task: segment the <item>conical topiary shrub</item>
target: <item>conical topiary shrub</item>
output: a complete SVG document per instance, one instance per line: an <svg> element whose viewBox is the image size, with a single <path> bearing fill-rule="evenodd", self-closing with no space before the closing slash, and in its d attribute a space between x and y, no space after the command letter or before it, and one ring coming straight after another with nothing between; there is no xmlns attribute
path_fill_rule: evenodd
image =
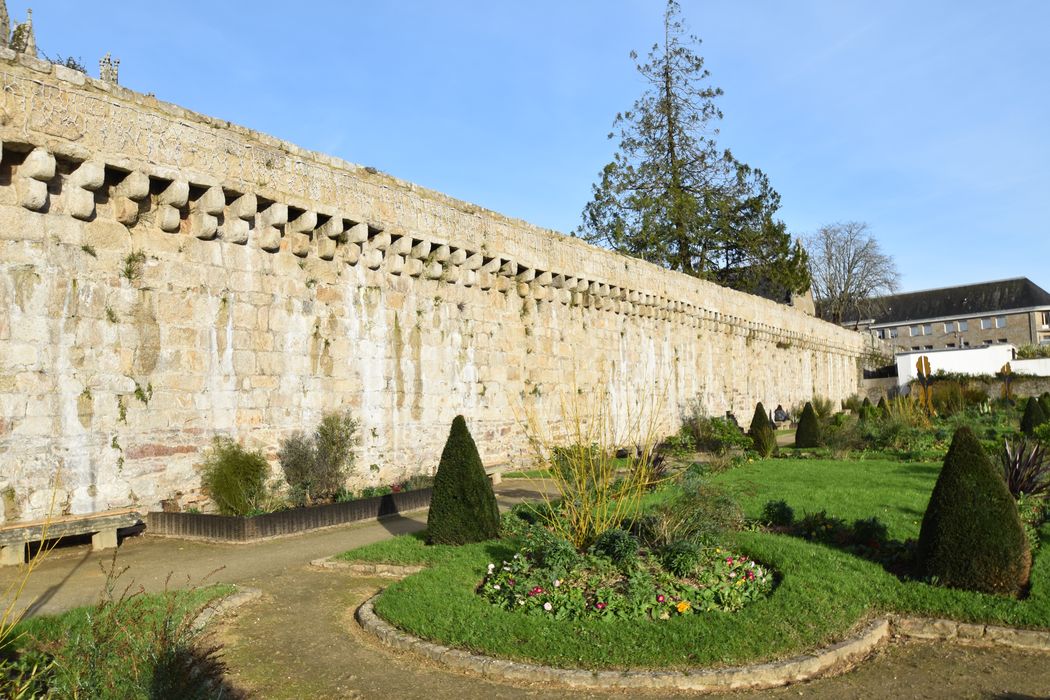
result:
<svg viewBox="0 0 1050 700"><path fill-rule="evenodd" d="M811 403L807 402L801 414L795 436L795 446L798 448L815 448L821 445L821 434L819 422L815 411Z"/></svg>
<svg viewBox="0 0 1050 700"><path fill-rule="evenodd" d="M436 472L427 523L427 542L433 544L449 544L458 545L495 538L499 533L499 512L490 481L486 475L475 443L462 416L457 416L454 420Z"/></svg>
<svg viewBox="0 0 1050 700"><path fill-rule="evenodd" d="M889 410L887 404L885 396L879 398L876 408L878 412L878 417L883 418L888 416Z"/></svg>
<svg viewBox="0 0 1050 700"><path fill-rule="evenodd" d="M1029 548L1013 497L971 430L964 426L956 431L923 519L916 555L917 568L923 574L946 586L991 593L1017 594L1028 582L1031 560Z"/></svg>
<svg viewBox="0 0 1050 700"><path fill-rule="evenodd" d="M1020 430L1027 436L1032 436L1035 428L1047 421L1047 417L1043 410L1041 403L1037 398L1032 397L1027 400L1025 410L1020 422Z"/></svg>
<svg viewBox="0 0 1050 700"><path fill-rule="evenodd" d="M768 457L776 452L777 446L774 432L771 426L763 405L760 401L756 406L755 412L750 425L749 434L753 441L755 451L763 458Z"/></svg>

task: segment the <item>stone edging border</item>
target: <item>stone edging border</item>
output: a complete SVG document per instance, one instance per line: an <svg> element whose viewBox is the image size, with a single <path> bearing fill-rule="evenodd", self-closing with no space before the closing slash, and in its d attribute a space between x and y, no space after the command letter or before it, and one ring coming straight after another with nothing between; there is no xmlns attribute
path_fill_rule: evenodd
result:
<svg viewBox="0 0 1050 700"><path fill-rule="evenodd" d="M352 574L363 576L374 576L394 578L400 578L423 571L427 567L421 566L410 566L342 561L329 558L321 558L310 561L310 566L317 568L326 569L344 570Z"/></svg>
<svg viewBox="0 0 1050 700"><path fill-rule="evenodd" d="M784 660L738 667L679 671L593 671L581 669L565 669L489 657L422 640L397 629L377 616L373 605L380 592L363 602L354 615L361 626L390 647L419 654L452 668L477 673L489 679L532 682L544 681L579 689L635 688L687 690L706 692L768 689L848 671L869 656L893 636L927 641L947 641L986 646L998 645L1031 650L1050 650L1050 632L1017 629L926 618L884 617L872 621L855 636L809 654L804 654Z"/></svg>
<svg viewBox="0 0 1050 700"><path fill-rule="evenodd" d="M263 593L259 588L236 586L237 590L213 604L208 604L193 620L190 627L193 632L201 632L213 619L227 614L240 607L261 597Z"/></svg>

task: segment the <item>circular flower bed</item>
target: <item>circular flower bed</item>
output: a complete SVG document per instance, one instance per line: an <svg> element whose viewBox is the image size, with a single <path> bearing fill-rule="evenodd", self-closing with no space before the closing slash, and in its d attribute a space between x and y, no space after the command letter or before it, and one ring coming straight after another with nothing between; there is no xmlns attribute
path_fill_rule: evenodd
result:
<svg viewBox="0 0 1050 700"><path fill-rule="evenodd" d="M603 548L601 541L586 554L577 553L569 543L558 539L542 528L536 527L525 536L525 545L509 560L488 564L487 573L478 588L478 593L492 604L504 609L537 615L548 615L558 620L634 618L660 620L715 611L732 612L769 593L773 587L773 577L768 568L744 556L718 547L673 549L659 556L631 546L628 538L614 536L615 546Z"/></svg>

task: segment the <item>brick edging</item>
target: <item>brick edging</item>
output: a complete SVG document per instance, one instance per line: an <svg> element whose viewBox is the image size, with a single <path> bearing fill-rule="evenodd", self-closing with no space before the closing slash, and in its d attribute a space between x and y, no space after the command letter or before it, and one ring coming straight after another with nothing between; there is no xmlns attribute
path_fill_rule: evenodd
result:
<svg viewBox="0 0 1050 700"><path fill-rule="evenodd" d="M1050 632L957 622L953 620L892 616L875 619L855 636L809 654L800 655L786 660L720 669L692 669L684 671L641 670L629 671L592 671L584 669L564 669L523 662L510 661L468 652L419 639L396 628L377 616L373 607L379 591L357 609L355 616L361 627L392 648L416 653L455 669L473 672L491 679L517 681L544 681L580 689L625 688L675 689L712 692L745 689L766 689L849 671L892 637L928 641L953 642L972 645L1009 647L1029 650L1050 651Z"/></svg>

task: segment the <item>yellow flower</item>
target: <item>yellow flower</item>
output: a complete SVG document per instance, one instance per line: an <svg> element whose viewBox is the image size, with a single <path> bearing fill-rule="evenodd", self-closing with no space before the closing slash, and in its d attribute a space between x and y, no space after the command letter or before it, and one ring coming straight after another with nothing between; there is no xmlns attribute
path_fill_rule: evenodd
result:
<svg viewBox="0 0 1050 700"><path fill-rule="evenodd" d="M684 613L688 611L691 607L691 602L683 600L677 603L676 608L679 613Z"/></svg>

